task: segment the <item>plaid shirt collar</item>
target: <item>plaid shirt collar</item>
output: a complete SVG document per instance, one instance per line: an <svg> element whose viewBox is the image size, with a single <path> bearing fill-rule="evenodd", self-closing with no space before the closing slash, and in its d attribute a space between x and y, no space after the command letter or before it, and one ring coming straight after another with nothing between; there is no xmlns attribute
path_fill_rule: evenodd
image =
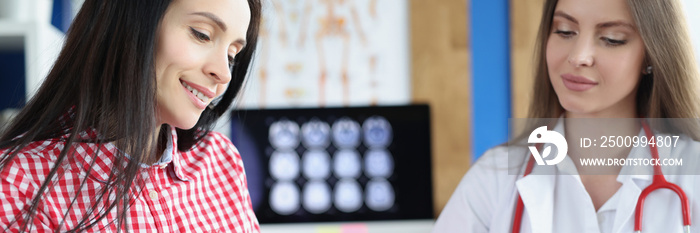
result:
<svg viewBox="0 0 700 233"><path fill-rule="evenodd" d="M117 151L121 151L111 142L101 144L98 149L98 143L77 142L70 148L69 152L75 160L74 163L78 168L87 172L89 170L89 176L94 179L102 183L108 183L109 175L114 162L114 156ZM174 127L171 127L171 133L161 159L157 162L151 165L141 164L142 169L157 168L163 168L172 165L175 177L182 181L189 181L193 179L193 174L186 171L192 171L191 167L192 165L182 158L182 154L177 149L177 135ZM79 138L82 139L96 138L98 134L93 130L89 130L80 134ZM125 160L130 159L129 155L125 153ZM99 153L96 157L95 154L99 149ZM123 166L126 166L126 161L124 161ZM92 167L92 171L88 168Z"/></svg>

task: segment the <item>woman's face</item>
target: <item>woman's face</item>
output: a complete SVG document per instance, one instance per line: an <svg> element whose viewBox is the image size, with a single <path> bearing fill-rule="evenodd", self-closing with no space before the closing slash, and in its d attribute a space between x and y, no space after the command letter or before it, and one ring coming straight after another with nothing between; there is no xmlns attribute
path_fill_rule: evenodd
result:
<svg viewBox="0 0 700 233"><path fill-rule="evenodd" d="M632 17L625 0L559 0L556 7L546 48L546 59L550 80L561 104L568 113L591 117L620 117L624 114L635 114L636 91L641 75L645 55L643 42Z"/></svg>
<svg viewBox="0 0 700 233"><path fill-rule="evenodd" d="M183 129L190 129L195 125L204 109L208 106L215 97L222 95L231 79L231 73L232 59L245 45L246 34L250 19L250 10L246 0L174 0L168 8L159 28L156 47L157 111L156 115L159 124L166 124Z"/></svg>

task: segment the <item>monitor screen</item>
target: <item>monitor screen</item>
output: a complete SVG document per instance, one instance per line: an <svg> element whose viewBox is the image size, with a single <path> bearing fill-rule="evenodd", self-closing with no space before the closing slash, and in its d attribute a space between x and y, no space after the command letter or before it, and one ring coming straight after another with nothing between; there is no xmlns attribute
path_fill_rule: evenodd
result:
<svg viewBox="0 0 700 233"><path fill-rule="evenodd" d="M384 220L433 219L431 168L430 117L428 105L370 107L240 110L232 112L232 125L231 138L243 158L253 207L260 223L286 223Z"/></svg>

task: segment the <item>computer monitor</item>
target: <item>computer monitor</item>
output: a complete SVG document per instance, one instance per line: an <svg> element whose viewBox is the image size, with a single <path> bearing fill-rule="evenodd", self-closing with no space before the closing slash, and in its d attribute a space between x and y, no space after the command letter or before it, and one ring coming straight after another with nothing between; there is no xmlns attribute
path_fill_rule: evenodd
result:
<svg viewBox="0 0 700 233"><path fill-rule="evenodd" d="M304 108L249 110L232 111L232 126L231 137L243 159L248 180L248 185L254 210L261 224L272 223L288 223L345 222L379 220L413 220L434 218L433 209L431 171L430 114L428 105L411 105L405 106L350 107L342 108Z"/></svg>

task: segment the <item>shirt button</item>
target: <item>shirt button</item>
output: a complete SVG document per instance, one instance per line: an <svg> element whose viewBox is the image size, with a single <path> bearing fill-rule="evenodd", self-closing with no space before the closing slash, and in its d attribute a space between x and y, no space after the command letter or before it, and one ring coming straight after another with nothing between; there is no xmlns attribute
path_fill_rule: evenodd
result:
<svg viewBox="0 0 700 233"><path fill-rule="evenodd" d="M158 169L165 169L168 165L169 164L165 164L157 166L160 168Z"/></svg>
<svg viewBox="0 0 700 233"><path fill-rule="evenodd" d="M157 192L154 191L150 191L149 193L149 197L153 200L157 200L158 199L158 195Z"/></svg>

